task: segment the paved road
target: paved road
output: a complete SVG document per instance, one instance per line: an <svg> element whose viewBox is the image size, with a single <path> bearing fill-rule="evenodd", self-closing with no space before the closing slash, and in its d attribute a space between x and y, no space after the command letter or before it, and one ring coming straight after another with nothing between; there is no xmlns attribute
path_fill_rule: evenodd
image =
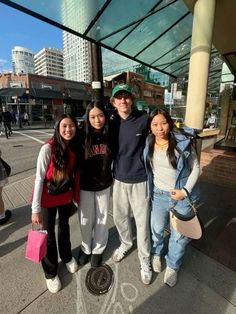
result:
<svg viewBox="0 0 236 314"><path fill-rule="evenodd" d="M53 129L31 129L25 130L21 130L13 131L13 135L8 139L3 136L0 137L0 147L2 151L2 155L5 160L11 165L12 169L11 175L9 179L9 183L15 182L25 177L34 173L35 171L37 157L42 143L52 136L53 132Z"/></svg>

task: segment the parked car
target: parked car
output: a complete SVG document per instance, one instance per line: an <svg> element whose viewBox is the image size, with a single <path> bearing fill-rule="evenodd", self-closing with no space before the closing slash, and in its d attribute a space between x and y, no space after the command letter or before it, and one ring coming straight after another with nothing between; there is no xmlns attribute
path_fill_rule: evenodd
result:
<svg viewBox="0 0 236 314"><path fill-rule="evenodd" d="M40 116L32 115L32 121L43 121L43 116Z"/></svg>
<svg viewBox="0 0 236 314"><path fill-rule="evenodd" d="M184 121L182 117L178 117L174 116L176 117L171 117L175 125L175 126L179 128L180 127L184 124Z"/></svg>
<svg viewBox="0 0 236 314"><path fill-rule="evenodd" d="M78 126L80 129L84 127L85 121L85 115L84 115L80 117L76 117L76 119Z"/></svg>
<svg viewBox="0 0 236 314"><path fill-rule="evenodd" d="M48 121L53 121L53 117L52 114L45 114L45 120Z"/></svg>

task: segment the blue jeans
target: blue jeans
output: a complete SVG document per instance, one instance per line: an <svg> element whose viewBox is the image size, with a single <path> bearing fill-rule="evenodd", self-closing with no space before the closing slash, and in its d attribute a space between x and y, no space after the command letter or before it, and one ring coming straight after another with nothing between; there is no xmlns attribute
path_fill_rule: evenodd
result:
<svg viewBox="0 0 236 314"><path fill-rule="evenodd" d="M169 212L171 207L174 206L176 211L184 215L188 215L191 211L188 200L186 199L180 201L176 201L171 198L169 192L161 190L155 187L154 188L152 197L151 208L151 230L152 244L151 251L152 255L156 255L160 256L163 250L164 240L164 230L165 226L169 223ZM179 270L185 250L185 248L190 239L182 235L176 231L170 225L170 235L168 247L168 252L165 257L167 266L177 271Z"/></svg>

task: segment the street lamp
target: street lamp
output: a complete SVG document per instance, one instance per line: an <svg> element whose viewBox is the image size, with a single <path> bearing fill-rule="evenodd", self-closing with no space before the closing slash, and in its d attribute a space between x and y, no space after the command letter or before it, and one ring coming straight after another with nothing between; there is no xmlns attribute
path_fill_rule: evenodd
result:
<svg viewBox="0 0 236 314"><path fill-rule="evenodd" d="M101 87L102 89L101 82L99 81L92 81L91 85L92 89L92 97L94 101L101 101L102 99L102 91Z"/></svg>
<svg viewBox="0 0 236 314"><path fill-rule="evenodd" d="M103 82L102 60L102 58L101 47L94 43L91 43L90 47L91 57L92 78L92 99L95 101L103 101L104 95L104 91L102 82Z"/></svg>
<svg viewBox="0 0 236 314"><path fill-rule="evenodd" d="M29 98L30 92L29 88L26 88L24 98L25 98L25 102L28 109L29 117L29 121L31 125L32 123L32 106L30 105Z"/></svg>

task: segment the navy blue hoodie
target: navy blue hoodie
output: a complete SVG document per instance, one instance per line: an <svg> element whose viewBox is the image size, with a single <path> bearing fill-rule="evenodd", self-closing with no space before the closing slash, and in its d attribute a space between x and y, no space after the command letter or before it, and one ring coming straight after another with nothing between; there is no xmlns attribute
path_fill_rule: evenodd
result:
<svg viewBox="0 0 236 314"><path fill-rule="evenodd" d="M113 150L115 153L115 157L113 167L114 178L119 181L127 183L136 183L143 182L147 180L144 164L143 157L143 151L147 134L147 122L148 116L137 110L133 110L129 116L125 119L123 119L118 115L115 116L110 125L112 133L113 145L114 145Z"/></svg>

